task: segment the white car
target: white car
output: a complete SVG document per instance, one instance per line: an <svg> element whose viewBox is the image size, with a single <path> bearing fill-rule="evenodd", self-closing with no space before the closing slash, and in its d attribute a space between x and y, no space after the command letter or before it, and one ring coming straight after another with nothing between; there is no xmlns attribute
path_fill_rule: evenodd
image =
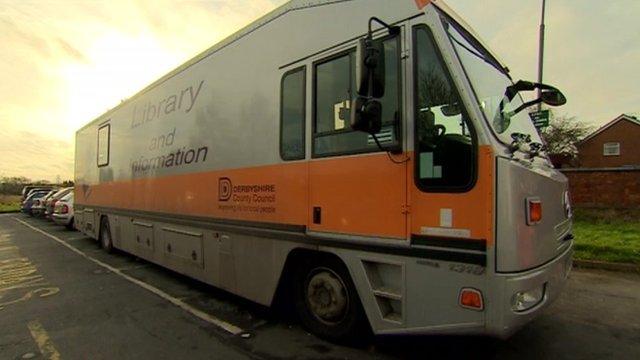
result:
<svg viewBox="0 0 640 360"><path fill-rule="evenodd" d="M33 204L31 208L31 212L33 216L38 217L44 216L45 212L45 202L58 190L51 190L43 196L35 200L34 200Z"/></svg>
<svg viewBox="0 0 640 360"><path fill-rule="evenodd" d="M73 206L74 192L72 191L60 199L56 202L52 216L55 223L66 226L68 229L72 230L74 227L74 210Z"/></svg>

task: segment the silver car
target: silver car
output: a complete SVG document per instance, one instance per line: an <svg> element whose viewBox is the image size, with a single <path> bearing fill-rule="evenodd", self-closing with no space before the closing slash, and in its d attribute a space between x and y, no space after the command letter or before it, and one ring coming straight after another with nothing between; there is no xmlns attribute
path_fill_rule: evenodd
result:
<svg viewBox="0 0 640 360"><path fill-rule="evenodd" d="M74 210L73 206L74 192L72 191L66 195L59 199L55 204L52 216L53 221L57 224L66 226L70 230L74 230Z"/></svg>

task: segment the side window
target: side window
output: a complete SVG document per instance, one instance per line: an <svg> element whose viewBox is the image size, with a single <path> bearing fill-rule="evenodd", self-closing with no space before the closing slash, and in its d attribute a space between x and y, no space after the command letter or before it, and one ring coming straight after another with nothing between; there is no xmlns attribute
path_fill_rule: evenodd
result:
<svg viewBox="0 0 640 360"><path fill-rule="evenodd" d="M313 152L314 156L326 156L378 151L373 137L365 133L351 130L350 121L351 101L356 97L355 70L355 51L349 52L314 65L315 82ZM399 49L399 37L394 37L377 41L383 41L385 52L385 69L386 73L385 94L381 101L383 107L382 120L382 130L377 136L382 144L399 146L400 112L399 106L400 102Z"/></svg>
<svg viewBox="0 0 640 360"><path fill-rule="evenodd" d="M454 84L446 70L430 31L424 26L414 28L415 74L415 111L416 127L415 132L416 146L416 184L424 191L464 191L470 189L475 181L476 155L476 142L472 127Z"/></svg>
<svg viewBox="0 0 640 360"><path fill-rule="evenodd" d="M303 67L286 73L283 77L281 87L281 110L280 155L283 160L295 160L304 159L305 155L305 101L306 97L305 90L305 72L306 68Z"/></svg>
<svg viewBox="0 0 640 360"><path fill-rule="evenodd" d="M97 167L105 166L109 164L110 140L110 124L101 126L98 130L98 135L97 158Z"/></svg>

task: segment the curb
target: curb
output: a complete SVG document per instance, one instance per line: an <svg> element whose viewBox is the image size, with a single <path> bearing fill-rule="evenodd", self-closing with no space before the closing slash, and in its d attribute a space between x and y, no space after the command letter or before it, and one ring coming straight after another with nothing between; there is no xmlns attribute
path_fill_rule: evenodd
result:
<svg viewBox="0 0 640 360"><path fill-rule="evenodd" d="M19 213L22 211L18 210L11 210L7 211L0 211L0 214L6 214L15 213Z"/></svg>
<svg viewBox="0 0 640 360"><path fill-rule="evenodd" d="M635 264L623 263L613 263L600 261L586 260L573 259L573 265L578 268L597 269L613 271L626 272L635 272L640 273L640 265Z"/></svg>

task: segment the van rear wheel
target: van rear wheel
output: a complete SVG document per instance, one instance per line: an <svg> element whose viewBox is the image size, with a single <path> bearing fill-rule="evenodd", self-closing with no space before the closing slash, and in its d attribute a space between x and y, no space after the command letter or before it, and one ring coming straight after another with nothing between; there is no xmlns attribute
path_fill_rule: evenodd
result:
<svg viewBox="0 0 640 360"><path fill-rule="evenodd" d="M103 249L108 253L113 253L113 245L108 220L105 216L101 221L100 234L99 239L100 237L100 244Z"/></svg>
<svg viewBox="0 0 640 360"><path fill-rule="evenodd" d="M306 329L318 336L334 342L352 342L360 338L366 329L366 318L354 285L345 266L336 258L327 256L305 262L297 269L293 281L294 299L295 307L301 322Z"/></svg>

